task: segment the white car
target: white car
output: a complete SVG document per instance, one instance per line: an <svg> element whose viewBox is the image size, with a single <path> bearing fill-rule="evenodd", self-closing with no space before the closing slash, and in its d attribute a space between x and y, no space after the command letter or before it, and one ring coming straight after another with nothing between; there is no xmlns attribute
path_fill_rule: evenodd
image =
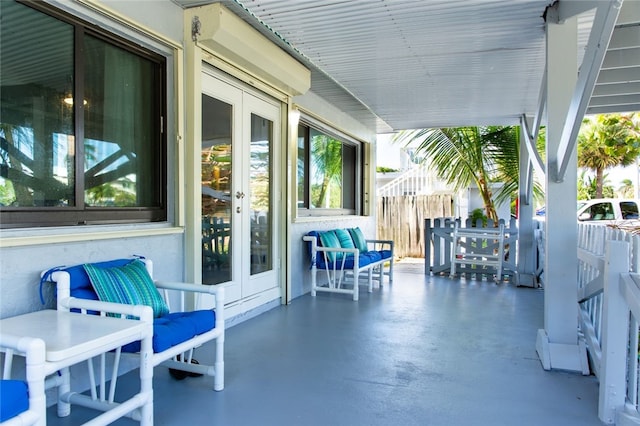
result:
<svg viewBox="0 0 640 426"><path fill-rule="evenodd" d="M591 222L594 221L602 221L602 223L615 223L623 221L627 222L632 221L640 223L640 215L639 210L640 200L634 199L620 199L608 198L606 199L600 199L584 200L578 201L577 210L577 216L579 221Z"/></svg>

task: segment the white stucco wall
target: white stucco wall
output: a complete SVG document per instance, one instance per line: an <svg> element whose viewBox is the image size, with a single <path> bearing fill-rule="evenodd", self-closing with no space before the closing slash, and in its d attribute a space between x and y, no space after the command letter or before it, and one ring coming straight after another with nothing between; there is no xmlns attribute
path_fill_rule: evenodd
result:
<svg viewBox="0 0 640 426"><path fill-rule="evenodd" d="M53 267L65 265L70 266L83 263L101 261L138 255L152 259L154 263L154 277L166 280L183 280L184 248L182 233L159 236L98 240L70 243L57 243L42 245L11 247L0 248L0 319L46 308L55 308L53 291L50 285L44 287L45 306L41 304L39 294L40 272Z"/></svg>

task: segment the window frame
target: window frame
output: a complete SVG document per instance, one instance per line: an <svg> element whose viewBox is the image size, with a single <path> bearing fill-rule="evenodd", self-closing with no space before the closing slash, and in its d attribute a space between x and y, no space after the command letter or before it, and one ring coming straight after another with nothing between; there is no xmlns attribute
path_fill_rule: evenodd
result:
<svg viewBox="0 0 640 426"><path fill-rule="evenodd" d="M298 217L349 216L362 215L363 193L364 146L363 142L357 140L311 117L304 115L300 117L298 125L298 140L296 144L296 181L295 204ZM352 149L351 161L347 164L354 169L352 174L353 178L352 189L346 192L343 185L342 203L344 207L346 199L352 208L315 208L310 206L311 188L310 179L304 179L304 199L300 200L299 193L299 183L298 163L300 159L300 149L299 145L300 137L304 137L304 147L303 172L305 177L310 176L311 149L310 151L311 129L321 133L341 142L343 147ZM343 156L343 176L346 169Z"/></svg>
<svg viewBox="0 0 640 426"><path fill-rule="evenodd" d="M75 205L62 207L20 207L0 206L0 229L89 225L147 223L168 221L168 181L167 106L168 58L164 55L144 47L140 44L109 31L46 3L16 0L17 3L73 26L74 99L83 99L83 77L86 72L80 50L83 44L83 37L88 35L151 62L155 100L150 111L154 121L150 124L154 144L152 164L157 173L154 177L157 181L147 189L156 193L155 201L158 206L148 207L94 207L85 205L84 176L84 113L81 102L74 102L73 109L74 137L75 142L74 185Z"/></svg>

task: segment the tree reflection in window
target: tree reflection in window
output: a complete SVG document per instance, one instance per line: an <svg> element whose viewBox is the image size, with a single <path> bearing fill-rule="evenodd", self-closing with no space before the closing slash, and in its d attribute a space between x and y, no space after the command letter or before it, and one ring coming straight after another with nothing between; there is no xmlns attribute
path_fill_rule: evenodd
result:
<svg viewBox="0 0 640 426"><path fill-rule="evenodd" d="M342 143L334 138L311 129L311 208L342 208Z"/></svg>

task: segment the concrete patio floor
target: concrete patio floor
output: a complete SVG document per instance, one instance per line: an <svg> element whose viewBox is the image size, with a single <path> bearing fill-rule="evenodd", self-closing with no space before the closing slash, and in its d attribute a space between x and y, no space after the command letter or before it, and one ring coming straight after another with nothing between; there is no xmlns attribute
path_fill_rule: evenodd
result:
<svg viewBox="0 0 640 426"><path fill-rule="evenodd" d="M483 281L452 280L447 277L425 276L423 263L401 262L397 267L394 283L361 294L359 302L353 302L347 295L321 294L314 298L308 295L228 329L225 350L226 386L224 392L213 392L213 378L203 377L174 381L161 366L154 371L155 424L171 426L188 425L262 426L279 425L323 426L346 425L448 425L580 426L602 425L597 416L598 385L595 377L560 371L543 371L535 351L536 331L543 326L543 290ZM74 407L70 418L58 419L52 406L48 413L48 425L76 425L93 415L91 411ZM121 384L136 389L136 371L125 375ZM196 358L208 361L207 347L200 348ZM138 423L124 418L113 424L133 425Z"/></svg>

